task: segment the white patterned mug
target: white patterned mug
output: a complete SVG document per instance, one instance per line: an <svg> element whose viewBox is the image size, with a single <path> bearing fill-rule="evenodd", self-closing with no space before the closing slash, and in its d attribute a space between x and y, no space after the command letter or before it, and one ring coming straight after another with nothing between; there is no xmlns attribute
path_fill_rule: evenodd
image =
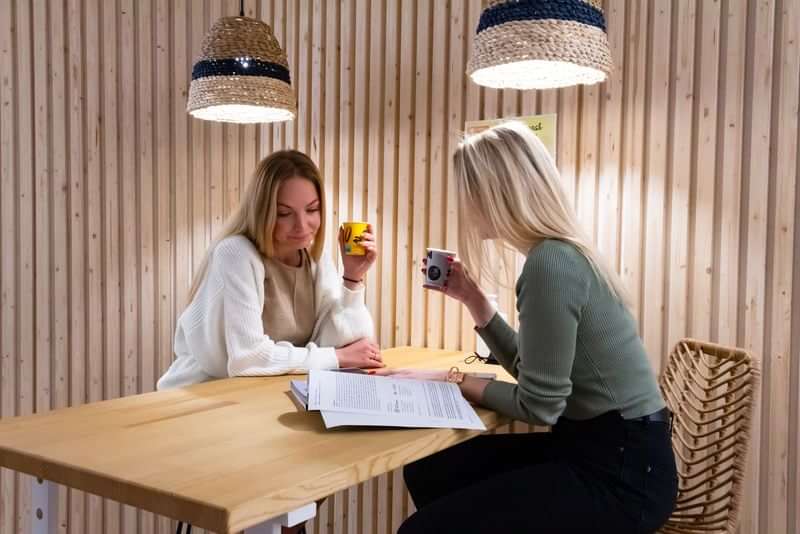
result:
<svg viewBox="0 0 800 534"><path fill-rule="evenodd" d="M442 288L446 283L450 268L450 260L456 256L455 252L447 250L434 248L427 248L427 258L425 280L424 287Z"/></svg>

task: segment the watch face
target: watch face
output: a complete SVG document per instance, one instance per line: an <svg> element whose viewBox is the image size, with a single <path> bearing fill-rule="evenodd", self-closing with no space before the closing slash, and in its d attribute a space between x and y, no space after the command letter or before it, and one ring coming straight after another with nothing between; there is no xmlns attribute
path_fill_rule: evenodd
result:
<svg viewBox="0 0 800 534"><path fill-rule="evenodd" d="M439 279L441 276L441 272L440 268L434 265L432 266L431 266L427 269L428 277L431 281L435 281Z"/></svg>

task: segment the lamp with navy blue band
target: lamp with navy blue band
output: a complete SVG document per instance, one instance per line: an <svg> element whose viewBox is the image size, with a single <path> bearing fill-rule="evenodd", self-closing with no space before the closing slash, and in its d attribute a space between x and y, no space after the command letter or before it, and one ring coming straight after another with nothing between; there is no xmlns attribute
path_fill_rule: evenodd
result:
<svg viewBox="0 0 800 534"><path fill-rule="evenodd" d="M193 67L186 111L198 119L238 123L259 123L283 121L293 119L296 114L296 98L291 86L290 72L286 55L275 38L271 28L264 22L243 16L243 6L238 17L222 17L211 28L203 41L201 55Z"/></svg>
<svg viewBox="0 0 800 534"><path fill-rule="evenodd" d="M592 84L604 81L613 68L607 39L605 19L599 0L493 0L481 13L467 70L470 77L477 84L494 88L535 89L557 88L581 84Z"/></svg>

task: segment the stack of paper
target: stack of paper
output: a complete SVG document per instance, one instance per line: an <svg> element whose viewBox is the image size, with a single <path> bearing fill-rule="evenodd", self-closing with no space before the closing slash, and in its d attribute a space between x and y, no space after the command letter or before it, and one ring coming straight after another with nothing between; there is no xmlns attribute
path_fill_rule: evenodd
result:
<svg viewBox="0 0 800 534"><path fill-rule="evenodd" d="M308 384L307 380L292 380L290 383L291 392L295 399L306 409L308 404Z"/></svg>
<svg viewBox="0 0 800 534"><path fill-rule="evenodd" d="M403 379L365 374L345 373L335 371L311 370L307 381L295 380L291 381L291 394L309 410L319 410L327 428L342 426L378 426L434 428L453 428L482 430L486 428L471 405L464 398L456 384L446 382Z"/></svg>

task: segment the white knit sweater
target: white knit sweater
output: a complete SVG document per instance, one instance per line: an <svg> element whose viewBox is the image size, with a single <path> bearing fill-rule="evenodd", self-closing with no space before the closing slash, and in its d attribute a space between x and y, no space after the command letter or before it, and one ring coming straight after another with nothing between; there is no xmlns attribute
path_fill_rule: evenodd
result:
<svg viewBox="0 0 800 534"><path fill-rule="evenodd" d="M220 241L212 252L207 273L194 298L178 319L174 344L176 359L158 382L157 389L161 390L179 387L214 379L237 376L255 376L305 372L313 368L325 369L338 367L335 348L364 337L373 338L374 328L371 316L365 305L363 288L353 291L344 287L330 259L325 257L311 266L315 282L315 307L317 315L310 342L304 347L294 346L288 342L272 339L264 334L263 322L265 265L256 247L245 236L231 236Z"/></svg>

